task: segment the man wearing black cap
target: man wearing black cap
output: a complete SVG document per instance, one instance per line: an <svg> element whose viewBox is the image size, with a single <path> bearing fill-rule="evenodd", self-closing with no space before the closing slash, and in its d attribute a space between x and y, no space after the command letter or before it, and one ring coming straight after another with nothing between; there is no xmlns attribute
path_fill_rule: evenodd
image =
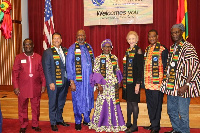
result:
<svg viewBox="0 0 200 133"><path fill-rule="evenodd" d="M166 69L166 73L162 83L161 90L162 92L167 94L167 110L172 126L173 130L165 133L188 133L190 132L189 121L189 112L190 98L200 96L200 69L199 60L195 49L193 45L183 39L182 35L185 30L184 25L182 24L176 24L172 26L171 31L171 36L174 43L171 47L170 50L168 61Z"/></svg>

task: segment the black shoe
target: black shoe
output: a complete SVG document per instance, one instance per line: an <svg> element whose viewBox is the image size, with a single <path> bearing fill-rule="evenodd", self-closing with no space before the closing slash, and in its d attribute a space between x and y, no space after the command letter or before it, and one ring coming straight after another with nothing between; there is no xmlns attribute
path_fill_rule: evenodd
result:
<svg viewBox="0 0 200 133"><path fill-rule="evenodd" d="M178 132L173 129L173 130L166 132L163 133L181 133L179 132Z"/></svg>
<svg viewBox="0 0 200 133"><path fill-rule="evenodd" d="M32 129L33 129L37 132L41 132L41 128L39 126L37 127L33 127L32 125Z"/></svg>
<svg viewBox="0 0 200 133"><path fill-rule="evenodd" d="M58 131L57 125L51 125L52 132L53 131Z"/></svg>
<svg viewBox="0 0 200 133"><path fill-rule="evenodd" d="M153 128L150 126L144 126L143 128L147 130L151 130Z"/></svg>
<svg viewBox="0 0 200 133"><path fill-rule="evenodd" d="M67 127L71 125L67 123L63 121L64 122L57 122L57 125L61 125Z"/></svg>
<svg viewBox="0 0 200 133"><path fill-rule="evenodd" d="M153 130L152 129L150 133L159 133L159 131Z"/></svg>
<svg viewBox="0 0 200 133"><path fill-rule="evenodd" d="M129 128L133 125L132 124L128 125L127 123L126 126L128 128Z"/></svg>
<svg viewBox="0 0 200 133"><path fill-rule="evenodd" d="M134 129L132 128L134 127L129 127L131 128L127 128L125 131L125 133L129 133L136 132L138 131L138 127Z"/></svg>
<svg viewBox="0 0 200 133"><path fill-rule="evenodd" d="M89 123L88 123L84 121L83 122L84 127L85 126L89 126Z"/></svg>
<svg viewBox="0 0 200 133"><path fill-rule="evenodd" d="M75 130L80 131L81 129L81 124L75 124Z"/></svg>
<svg viewBox="0 0 200 133"><path fill-rule="evenodd" d="M26 132L26 128L20 128L20 129L19 133L25 133Z"/></svg>

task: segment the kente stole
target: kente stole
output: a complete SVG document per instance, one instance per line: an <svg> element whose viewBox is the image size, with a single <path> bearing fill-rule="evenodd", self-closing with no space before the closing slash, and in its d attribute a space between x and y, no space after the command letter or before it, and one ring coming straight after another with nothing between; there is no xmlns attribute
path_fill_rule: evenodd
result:
<svg viewBox="0 0 200 133"><path fill-rule="evenodd" d="M163 66L161 65L162 63L162 59L160 55L161 55L160 51L161 49L161 45L158 41L155 46L153 51L150 51L148 50L152 47L150 46L149 45L145 51L144 60L146 65L148 61L149 66L145 65L144 68L144 78L145 86L149 86L148 87L147 89L152 88L156 89L151 85L149 84L153 83L152 84L157 86L157 88L161 87L159 86L162 80L163 76ZM149 55L150 53L148 52L152 52L152 55L151 64L149 60L147 60L147 57L151 55ZM151 70L152 74L152 78L148 75ZM149 65L151 65L152 63L152 69L150 70L151 67ZM162 75L159 74L161 73Z"/></svg>
<svg viewBox="0 0 200 133"><path fill-rule="evenodd" d="M51 48L53 56L55 68L56 80L56 85L58 86L62 86L63 83L62 82L61 66L60 66L62 62L59 55L56 50L54 46L52 45L51 44ZM67 54L67 49L62 47L61 47L63 51L65 54L66 56Z"/></svg>
<svg viewBox="0 0 200 133"><path fill-rule="evenodd" d="M170 67L169 71L166 76L168 76L164 78L167 78L167 85L166 89L169 90L173 90L174 88L175 82L175 78L177 66L177 63L180 51L184 43L184 40L182 40L179 44L177 48L176 47L176 51L174 51L174 46L171 46L170 49L170 53L169 60L167 66Z"/></svg>
<svg viewBox="0 0 200 133"><path fill-rule="evenodd" d="M106 56L102 53L100 57L100 70L101 74L105 79L106 77ZM111 60L112 63L114 76L117 78L116 72L117 68L117 61L112 54L109 54L109 56ZM117 82L115 85L115 94L116 104L119 104L119 86Z"/></svg>
<svg viewBox="0 0 200 133"><path fill-rule="evenodd" d="M126 84L130 84L133 83L133 62L135 55L137 51L136 46L138 45L136 45L131 49L132 48L128 48L123 59L123 89L126 89Z"/></svg>
<svg viewBox="0 0 200 133"><path fill-rule="evenodd" d="M76 80L77 82L81 82L82 80L82 71L81 56L81 51L80 46L78 42L75 42L75 52L74 50L75 54L75 62L76 76ZM94 62L93 53L91 48L85 41L85 45L89 52L92 65L92 70L93 68Z"/></svg>

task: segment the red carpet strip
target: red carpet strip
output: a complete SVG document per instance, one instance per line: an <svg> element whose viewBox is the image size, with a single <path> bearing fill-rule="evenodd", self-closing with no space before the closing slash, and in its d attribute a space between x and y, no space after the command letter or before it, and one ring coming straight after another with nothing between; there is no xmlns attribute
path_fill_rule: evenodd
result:
<svg viewBox="0 0 200 133"><path fill-rule="evenodd" d="M70 127L64 127L60 125L58 127L58 132L54 132L52 131L50 126L50 122L46 121L40 121L39 123L39 127L43 130L39 133L95 133L95 130L90 129L86 126L83 126L82 124L82 130L80 131L76 131L75 129L75 125L74 123L70 123ZM19 133L20 127L19 120L17 119L3 119L3 122L2 133ZM26 130L26 133L36 133L31 127L31 121L29 121L29 124ZM138 133L150 133L150 131L146 130L141 127L139 127ZM162 127L160 131L160 133L164 133L164 132L172 130L172 128L168 128ZM200 129L190 129L190 132L193 133L200 133ZM121 133L125 133L123 132L118 132ZM105 133L104 131L103 133Z"/></svg>

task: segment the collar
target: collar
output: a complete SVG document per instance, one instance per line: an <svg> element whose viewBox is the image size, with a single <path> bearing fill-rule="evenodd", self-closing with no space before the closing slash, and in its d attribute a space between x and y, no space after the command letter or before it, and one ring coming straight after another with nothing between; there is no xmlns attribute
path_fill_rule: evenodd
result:
<svg viewBox="0 0 200 133"><path fill-rule="evenodd" d="M24 54L24 55L28 57L28 54L27 56L24 51ZM34 55L34 51L32 55L29 56L35 56Z"/></svg>

